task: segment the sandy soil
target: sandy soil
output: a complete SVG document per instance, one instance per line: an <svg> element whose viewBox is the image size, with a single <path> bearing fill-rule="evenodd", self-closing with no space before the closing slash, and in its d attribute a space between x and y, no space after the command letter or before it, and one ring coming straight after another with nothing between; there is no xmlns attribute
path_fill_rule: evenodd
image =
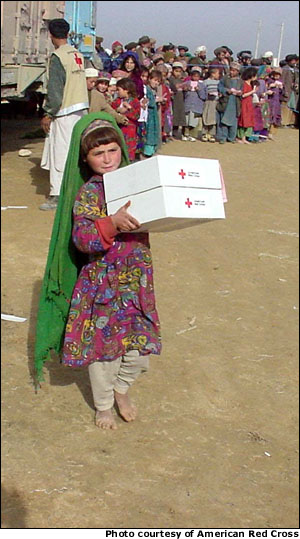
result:
<svg viewBox="0 0 300 539"><path fill-rule="evenodd" d="M297 160L298 130L280 129L275 141L251 146L177 142L163 146L161 154L219 158L223 169L227 190L226 220L209 222L189 229L153 235L151 241L154 261L156 294L163 332L163 355L159 358L151 358L151 370L136 383L130 394L140 410L138 419L130 425L117 418L118 431L105 433L96 428L87 371L67 369L54 361L46 369L46 382L36 395L32 388L31 373L38 296L45 265L54 214L38 210L48 191L48 174L39 167L44 140L21 140L20 136L38 126L38 119L2 121L2 206L27 205L28 209L2 211L2 312L28 318L24 323L2 322L2 528L290 528L298 526L298 402L298 164ZM18 157L19 148L29 148L33 154L29 157Z"/></svg>

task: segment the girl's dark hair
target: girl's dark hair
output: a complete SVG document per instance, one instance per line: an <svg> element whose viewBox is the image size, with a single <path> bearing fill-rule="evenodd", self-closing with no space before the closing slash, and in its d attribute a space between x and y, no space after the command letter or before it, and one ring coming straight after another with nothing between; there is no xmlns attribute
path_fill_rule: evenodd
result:
<svg viewBox="0 0 300 539"><path fill-rule="evenodd" d="M126 71L125 63L129 58L133 60L135 64L135 68L134 69L131 73L138 74L140 74L140 67L139 63L137 59L133 53L128 53L123 59L123 60L119 68L121 70Z"/></svg>
<svg viewBox="0 0 300 539"><path fill-rule="evenodd" d="M81 141L80 154L81 159L85 160L90 150L91 150L101 145L109 144L113 142L117 143L122 150L122 143L121 138L119 134L113 127L106 126L104 127L100 127L92 131L85 136Z"/></svg>
<svg viewBox="0 0 300 539"><path fill-rule="evenodd" d="M125 78L119 79L116 84L117 89L118 88L121 88L128 91L130 97L135 97L137 96L137 92L136 85L130 78Z"/></svg>
<svg viewBox="0 0 300 539"><path fill-rule="evenodd" d="M209 67L208 70L207 74L207 78L208 78L215 72L219 71L220 70L216 67Z"/></svg>
<svg viewBox="0 0 300 539"><path fill-rule="evenodd" d="M140 70L140 74L144 73L145 72L149 73L149 68L145 66L141 66Z"/></svg>
<svg viewBox="0 0 300 539"><path fill-rule="evenodd" d="M156 78L161 81L162 80L162 76L161 71L160 71L157 69L152 69L149 73L149 79L151 79Z"/></svg>
<svg viewBox="0 0 300 539"><path fill-rule="evenodd" d="M257 75L258 70L256 69L258 68L252 67L250 66L243 71L241 75L242 80L247 80Z"/></svg>

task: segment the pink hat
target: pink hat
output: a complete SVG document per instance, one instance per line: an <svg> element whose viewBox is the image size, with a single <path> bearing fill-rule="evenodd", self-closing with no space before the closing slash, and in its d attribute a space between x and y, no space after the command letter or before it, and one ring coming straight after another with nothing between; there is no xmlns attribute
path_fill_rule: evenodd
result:
<svg viewBox="0 0 300 539"><path fill-rule="evenodd" d="M123 50L123 45L118 41L116 41L112 43L112 50L114 50L118 47L121 47Z"/></svg>

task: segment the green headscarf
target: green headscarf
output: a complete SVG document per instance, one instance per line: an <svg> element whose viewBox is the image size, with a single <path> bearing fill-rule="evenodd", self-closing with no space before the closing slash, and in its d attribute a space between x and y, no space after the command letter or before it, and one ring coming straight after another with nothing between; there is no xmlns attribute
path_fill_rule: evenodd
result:
<svg viewBox="0 0 300 539"><path fill-rule="evenodd" d="M75 198L80 188L89 178L87 170L81 169L79 160L81 135L91 122L98 119L110 122L119 134L122 141L122 154L121 167L129 164L128 154L123 135L114 118L106 112L86 114L76 123L73 129L69 150L65 166L58 204L53 226L44 278L40 294L37 321L34 363L36 382L44 381L43 370L44 362L50 359L50 349L59 353L62 347L66 323L72 294L79 272L78 253L72 241L72 212Z"/></svg>

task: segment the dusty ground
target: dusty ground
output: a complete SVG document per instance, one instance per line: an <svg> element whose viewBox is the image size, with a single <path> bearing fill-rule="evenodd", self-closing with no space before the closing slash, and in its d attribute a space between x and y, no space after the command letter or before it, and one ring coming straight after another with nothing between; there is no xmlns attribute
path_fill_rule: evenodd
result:
<svg viewBox="0 0 300 539"><path fill-rule="evenodd" d="M119 418L117 432L102 432L95 427L90 389L86 371L68 370L55 362L46 369L47 384L35 395L30 377L38 296L45 265L54 213L38 210L47 192L48 173L39 168L43 140L20 140L20 135L38 126L38 120L4 120L2 138L2 205L28 205L28 210L2 210L2 312L27 317L26 323L2 322L3 339L2 358L2 482L2 528L290 528L298 526L297 466L298 462L297 402L298 330L298 130L279 130L276 141L252 146L175 142L164 146L161 153L220 159L227 187L226 219L163 235L152 235L156 293L163 334L163 356L152 359L150 371L132 389L132 397L140 409L136 423L126 424ZM23 147L33 150L31 157L18 157L18 150Z"/></svg>

